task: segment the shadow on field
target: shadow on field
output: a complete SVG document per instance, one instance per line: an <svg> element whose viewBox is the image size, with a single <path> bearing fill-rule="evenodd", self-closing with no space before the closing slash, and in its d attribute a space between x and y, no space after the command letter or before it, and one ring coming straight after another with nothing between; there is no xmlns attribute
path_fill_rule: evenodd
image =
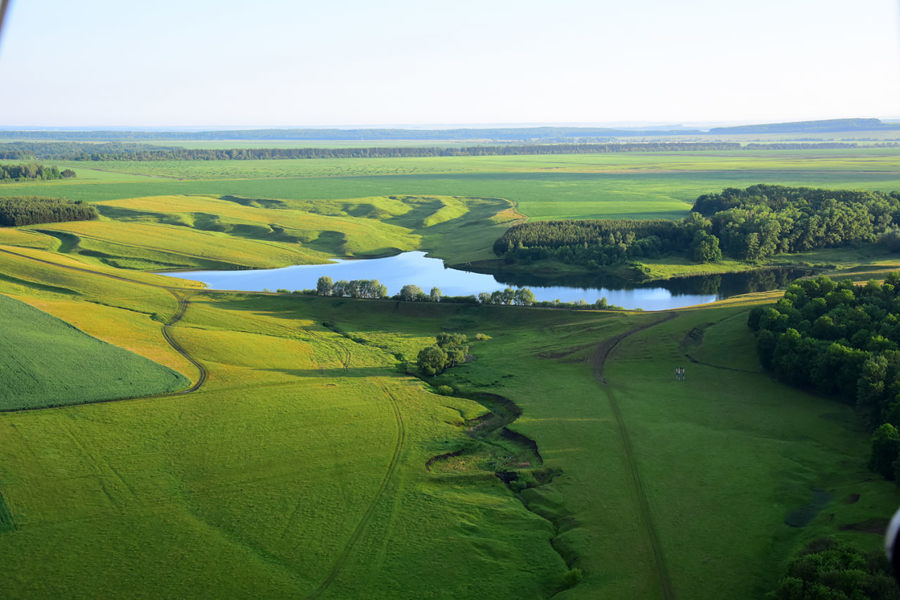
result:
<svg viewBox="0 0 900 600"><path fill-rule="evenodd" d="M299 378L358 378L391 376L396 375L396 370L382 367L349 367L345 368L319 369L265 369L266 372L279 373Z"/></svg>

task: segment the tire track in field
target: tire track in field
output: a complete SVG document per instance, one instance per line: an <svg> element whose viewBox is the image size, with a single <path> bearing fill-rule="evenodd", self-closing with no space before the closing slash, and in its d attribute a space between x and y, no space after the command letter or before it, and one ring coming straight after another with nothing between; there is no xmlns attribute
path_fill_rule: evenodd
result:
<svg viewBox="0 0 900 600"><path fill-rule="evenodd" d="M678 314L671 312L661 319L632 329L600 343L592 358L592 364L596 376L603 385L608 398L610 407L616 421L625 454L627 465L638 501L638 508L647 533L647 537L651 547L663 600L675 600L674 588L670 579L656 528L652 518L651 507L636 462L632 442L617 400L603 374L605 364L614 348L627 337L676 318Z"/></svg>
<svg viewBox="0 0 900 600"><path fill-rule="evenodd" d="M190 303L189 299L196 291L186 291L182 288L150 283L83 267L63 264L0 248L0 252L17 257L63 269L104 277L118 281L164 290L170 293L175 299L177 303L177 309L175 313L161 328L163 337L173 350L190 362L198 371L198 378L190 387L183 390L161 394L137 396L139 398L168 397L188 394L196 391L204 384L208 377L208 369L179 343L172 336L172 329L184 316ZM128 400L133 398L119 398L115 399L95 401L88 404L95 404ZM53 406L46 406L37 408L26 408L0 412L14 412L36 410L40 410L44 408L53 408Z"/></svg>
<svg viewBox="0 0 900 600"><path fill-rule="evenodd" d="M162 395L167 396L183 395L195 392L206 382L209 372L205 365L188 352L178 341L173 338L171 329L182 319L185 314L190 303L189 296L180 294L169 288L166 288L176 299L178 303L178 309L175 315L161 327L162 334L167 343L178 353L191 363L198 371L198 378L189 388L182 390Z"/></svg>
<svg viewBox="0 0 900 600"><path fill-rule="evenodd" d="M350 554L370 521L378 504L385 492L393 476L399 461L406 437L405 423L397 399L383 383L379 381L379 385L390 402L397 427L397 435L392 455L387 469L371 502L326 577L315 591L308 598L312 600L319 598L330 586L345 566Z"/></svg>

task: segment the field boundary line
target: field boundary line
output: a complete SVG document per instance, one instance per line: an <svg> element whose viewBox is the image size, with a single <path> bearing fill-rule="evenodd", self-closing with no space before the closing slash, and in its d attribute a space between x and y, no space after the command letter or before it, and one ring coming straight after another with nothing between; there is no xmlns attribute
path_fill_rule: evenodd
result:
<svg viewBox="0 0 900 600"><path fill-rule="evenodd" d="M674 600L675 595L654 521L644 485L637 466L631 439L617 400L603 374L603 368L611 353L621 341L630 336L678 317L676 313L670 312L661 319L634 328L605 341L598 346L592 361L596 377L602 383L621 438L627 466L630 473L638 503L639 512L647 533L662 594L663 600Z"/></svg>
<svg viewBox="0 0 900 600"><path fill-rule="evenodd" d="M119 398L74 404L5 410L0 410L0 412L19 412L57 408L61 406L73 406L123 401L141 398L160 398L184 395L198 391L208 378L208 369L173 338L171 329L183 318L190 303L190 297L200 291L151 283L73 265L67 265L15 252L5 248L0 248L0 252L59 268L90 274L120 281L167 291L174 297L177 303L176 313L161 327L162 337L176 352L190 362L198 371L198 378L191 386L183 390L159 394L144 395L125 398Z"/></svg>

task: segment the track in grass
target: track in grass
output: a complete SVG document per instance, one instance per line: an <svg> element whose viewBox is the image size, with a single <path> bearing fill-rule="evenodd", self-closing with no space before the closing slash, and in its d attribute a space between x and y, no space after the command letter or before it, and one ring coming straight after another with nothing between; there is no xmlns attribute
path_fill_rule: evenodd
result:
<svg viewBox="0 0 900 600"><path fill-rule="evenodd" d="M598 379L602 384L617 424L625 454L627 466L633 482L639 508L653 554L657 575L662 593L664 600L673 600L675 596L674 590L668 571L642 480L636 464L632 443L617 401L603 374L604 365L613 349L624 339L634 334L676 318L676 313L667 313L662 319L631 329L600 344L592 357L594 371Z"/></svg>
<svg viewBox="0 0 900 600"><path fill-rule="evenodd" d="M198 372L198 378L188 389L170 393L164 395L168 396L188 394L197 391L205 382L208 376L208 369L199 361L186 350L172 337L171 330L183 317L190 303L189 298L169 288L169 291L176 299L178 303L178 309L175 315L161 327L162 334L167 343L177 352L197 368Z"/></svg>
<svg viewBox="0 0 900 600"><path fill-rule="evenodd" d="M76 266L57 263L0 248L0 251L14 256L64 269L96 275L116 280L165 290L172 294L178 304L177 312L161 327L162 334L167 343L177 352L197 368L198 372L198 379L188 389L162 394L154 395L146 397L164 397L187 394L197 391L205 382L208 376L208 369L173 338L170 331L183 317L190 303L189 296L185 296L181 291L171 287L154 284ZM128 398L105 400L99 402L111 402L124 400Z"/></svg>
<svg viewBox="0 0 900 600"><path fill-rule="evenodd" d="M399 462L400 457L406 438L405 424L400 409L398 401L384 384L379 383L385 395L390 401L397 427L397 435L393 452L387 469L376 492L369 505L326 577L319 586L309 597L312 600L320 597L330 586L344 567L351 552L371 519L376 507L387 488Z"/></svg>

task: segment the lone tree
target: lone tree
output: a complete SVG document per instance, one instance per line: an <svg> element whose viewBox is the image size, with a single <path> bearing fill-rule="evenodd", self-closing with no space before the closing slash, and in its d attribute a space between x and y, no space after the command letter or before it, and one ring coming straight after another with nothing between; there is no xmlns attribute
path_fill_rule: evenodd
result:
<svg viewBox="0 0 900 600"><path fill-rule="evenodd" d="M413 301L424 300L426 296L419 286L411 284L407 284L402 287L400 293L400 299L404 301Z"/></svg>
<svg viewBox="0 0 900 600"><path fill-rule="evenodd" d="M442 294L442 291L437 287L433 287L430 291L429 297L430 301L435 302L440 302Z"/></svg>
<svg viewBox="0 0 900 600"><path fill-rule="evenodd" d="M441 373L446 369L465 362L468 351L467 339L466 335L455 333L440 333L436 338L436 344L425 348L420 351L417 358L417 363L421 372L428 376L433 376Z"/></svg>
<svg viewBox="0 0 900 600"><path fill-rule="evenodd" d="M417 360L418 366L422 373L428 376L433 376L442 372L446 368L447 360L447 354L441 348L436 345L432 345L423 349L418 353Z"/></svg>

